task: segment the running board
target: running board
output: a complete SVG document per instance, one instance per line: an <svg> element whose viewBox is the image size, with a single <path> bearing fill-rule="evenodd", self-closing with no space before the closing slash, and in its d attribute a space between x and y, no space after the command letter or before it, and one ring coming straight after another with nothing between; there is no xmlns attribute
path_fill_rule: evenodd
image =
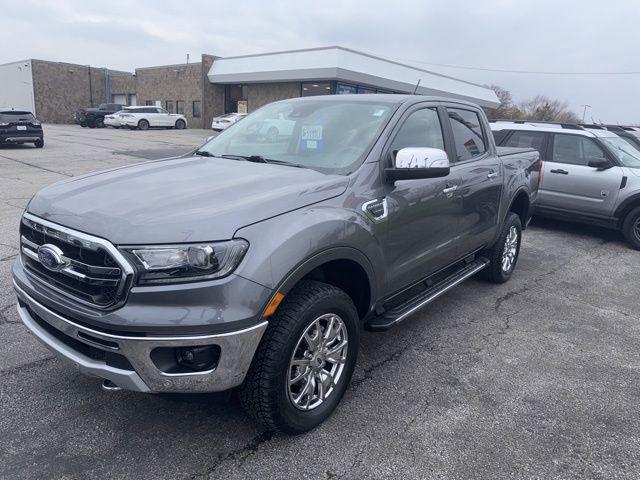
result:
<svg viewBox="0 0 640 480"><path fill-rule="evenodd" d="M461 268L406 302L372 319L364 325L366 329L372 331L383 331L389 329L430 303L437 298L486 267L490 261L484 257L480 257L464 265Z"/></svg>

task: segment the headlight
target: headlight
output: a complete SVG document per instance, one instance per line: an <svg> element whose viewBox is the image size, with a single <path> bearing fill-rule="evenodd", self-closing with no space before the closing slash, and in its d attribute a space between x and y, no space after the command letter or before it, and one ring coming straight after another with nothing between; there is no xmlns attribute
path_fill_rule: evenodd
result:
<svg viewBox="0 0 640 480"><path fill-rule="evenodd" d="M138 284L156 284L186 282L200 280L220 278L229 274L238 266L247 250L249 245L246 240L236 239L228 241L205 244L176 245L123 248L135 262L138 268Z"/></svg>

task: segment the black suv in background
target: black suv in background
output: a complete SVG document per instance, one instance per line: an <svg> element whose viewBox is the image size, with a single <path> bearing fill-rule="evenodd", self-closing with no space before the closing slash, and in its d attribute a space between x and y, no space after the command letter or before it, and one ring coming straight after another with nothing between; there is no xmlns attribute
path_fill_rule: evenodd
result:
<svg viewBox="0 0 640 480"><path fill-rule="evenodd" d="M36 148L42 148L44 145L44 139L42 126L32 113L24 110L0 109L0 145L15 144L34 143Z"/></svg>
<svg viewBox="0 0 640 480"><path fill-rule="evenodd" d="M103 103L97 108L90 108L82 109L82 108L75 112L74 117L75 122L83 127L98 128L104 128L104 119L105 115L112 114L123 109L125 105L110 103Z"/></svg>

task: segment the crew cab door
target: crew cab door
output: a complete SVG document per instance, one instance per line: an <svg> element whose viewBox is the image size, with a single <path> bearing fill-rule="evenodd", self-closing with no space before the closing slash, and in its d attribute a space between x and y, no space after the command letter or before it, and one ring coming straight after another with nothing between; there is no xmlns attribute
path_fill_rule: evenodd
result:
<svg viewBox="0 0 640 480"><path fill-rule="evenodd" d="M590 160L604 159L611 160L601 146L591 138L579 135L554 133L551 140L551 148L549 160L543 162L543 175L537 202L540 207L563 211L565 213L575 212L581 214L593 216L610 216L613 212L623 176L622 167L616 166L606 169L599 169L587 166Z"/></svg>
<svg viewBox="0 0 640 480"><path fill-rule="evenodd" d="M446 110L456 155L454 162L456 172L460 177L460 188L455 192L461 207L459 222L460 234L458 256L461 257L486 245L495 237L498 226L503 180L502 162L490 146L489 132L479 112L470 107L448 106Z"/></svg>
<svg viewBox="0 0 640 480"><path fill-rule="evenodd" d="M447 177L426 179L398 180L387 186L388 190L386 197L388 216L388 227L386 235L382 240L389 293L399 290L412 283L449 264L455 259L458 233L458 220L461 212L460 205L454 194L460 182L460 178L453 170ZM417 105L405 112L393 133L383 156L383 161L386 166L391 166L397 150L410 147L427 147L445 149L446 144L441 115L436 107Z"/></svg>

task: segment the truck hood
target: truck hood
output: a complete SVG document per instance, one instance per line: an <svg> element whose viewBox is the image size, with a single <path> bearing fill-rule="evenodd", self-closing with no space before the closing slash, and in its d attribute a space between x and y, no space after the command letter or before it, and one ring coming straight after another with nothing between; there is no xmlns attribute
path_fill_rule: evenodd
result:
<svg viewBox="0 0 640 480"><path fill-rule="evenodd" d="M58 224L107 239L118 245L131 244L153 244L208 241L231 239L238 228L340 195L347 189L348 177L322 174L314 170L273 164L262 164L245 161L195 156L191 157L148 162L64 180L43 189L34 196L27 208L30 213Z"/></svg>

